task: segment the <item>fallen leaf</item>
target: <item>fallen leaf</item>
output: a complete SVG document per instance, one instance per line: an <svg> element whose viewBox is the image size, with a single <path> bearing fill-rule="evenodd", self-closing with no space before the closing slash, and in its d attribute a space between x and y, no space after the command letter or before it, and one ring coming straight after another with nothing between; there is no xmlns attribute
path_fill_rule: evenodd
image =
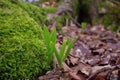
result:
<svg viewBox="0 0 120 80"><path fill-rule="evenodd" d="M94 56L94 57L88 60L87 59L87 63L91 65L92 66L93 66L100 62L101 60L100 56Z"/></svg>
<svg viewBox="0 0 120 80"><path fill-rule="evenodd" d="M88 76L91 74L91 70L92 68L87 64L83 63L79 63L79 70L83 73Z"/></svg>

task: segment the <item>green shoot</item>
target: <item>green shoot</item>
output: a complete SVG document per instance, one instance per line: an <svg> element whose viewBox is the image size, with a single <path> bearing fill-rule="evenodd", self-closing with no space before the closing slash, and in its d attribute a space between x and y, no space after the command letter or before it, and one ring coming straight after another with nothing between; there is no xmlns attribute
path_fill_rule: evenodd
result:
<svg viewBox="0 0 120 80"><path fill-rule="evenodd" d="M70 52L70 51L72 48L74 44L74 40L72 41L71 42L69 38L68 41L68 46L64 56L64 61L66 59Z"/></svg>
<svg viewBox="0 0 120 80"><path fill-rule="evenodd" d="M46 44L47 51L48 55L48 60L50 60L51 62L53 55L54 52L55 54L55 56L57 60L59 66L61 66L63 61L66 59L69 54L71 49L72 49L74 42L75 41L70 41L70 39L69 39L66 41L64 40L62 45L61 46L60 51L58 52L55 46L56 44L56 30L54 30L50 33L47 28L48 27L44 26L43 31L44 40Z"/></svg>
<svg viewBox="0 0 120 80"><path fill-rule="evenodd" d="M70 39L67 40L69 41L63 41L63 45L62 43L59 53L55 47L55 55L57 59L59 67L60 66L61 66L63 61L66 59L69 54L71 49L72 49L74 41L70 41ZM67 45L68 43L68 47Z"/></svg>
<svg viewBox="0 0 120 80"><path fill-rule="evenodd" d="M84 32L85 28L86 28L87 24L86 22L82 22L81 24L82 28L82 32Z"/></svg>
<svg viewBox="0 0 120 80"><path fill-rule="evenodd" d="M54 30L50 33L47 28L48 27L44 26L43 31L44 40L46 44L48 56L48 60L51 61L52 60L52 56L54 51L54 47L56 43L56 30Z"/></svg>

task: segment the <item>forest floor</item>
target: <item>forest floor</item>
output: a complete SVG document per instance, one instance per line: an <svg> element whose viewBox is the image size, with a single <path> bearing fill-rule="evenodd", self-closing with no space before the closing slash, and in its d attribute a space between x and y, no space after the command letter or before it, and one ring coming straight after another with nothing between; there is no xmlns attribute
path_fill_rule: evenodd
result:
<svg viewBox="0 0 120 80"><path fill-rule="evenodd" d="M54 59L54 64L53 62L54 68L50 71L49 71L44 75L38 77L38 80L120 80L120 33L117 33L107 29L106 30L102 24L98 24L93 26L87 25L86 29L83 32L81 28L79 28L73 24L71 25L67 25L62 27L62 32L63 30L64 35L63 35L58 32L57 35L57 42L56 46L59 50L59 48L63 40L69 37L72 39L77 39L74 44L74 46L71 51L67 59L63 62L62 67L58 67L57 64L56 59Z"/></svg>

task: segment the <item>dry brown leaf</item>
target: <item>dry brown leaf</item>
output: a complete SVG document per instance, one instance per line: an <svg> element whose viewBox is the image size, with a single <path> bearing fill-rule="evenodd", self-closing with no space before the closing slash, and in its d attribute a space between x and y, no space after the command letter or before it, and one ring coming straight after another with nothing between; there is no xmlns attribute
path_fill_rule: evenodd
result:
<svg viewBox="0 0 120 80"><path fill-rule="evenodd" d="M68 72L72 71L70 67L64 62L62 64L62 68L63 68L65 72Z"/></svg>
<svg viewBox="0 0 120 80"><path fill-rule="evenodd" d="M75 80L81 80L81 78L77 75L74 73L71 72L69 73L71 77Z"/></svg>
<svg viewBox="0 0 120 80"><path fill-rule="evenodd" d="M83 73L88 76L91 74L91 70L92 68L87 64L83 63L79 63L79 70Z"/></svg>
<svg viewBox="0 0 120 80"><path fill-rule="evenodd" d="M78 64L79 58L77 58L70 56L70 58L69 58L71 63L74 64L72 65Z"/></svg>
<svg viewBox="0 0 120 80"><path fill-rule="evenodd" d="M89 63L92 67L93 66L100 62L101 60L100 56L94 56L94 57L88 60L87 59L88 65Z"/></svg>

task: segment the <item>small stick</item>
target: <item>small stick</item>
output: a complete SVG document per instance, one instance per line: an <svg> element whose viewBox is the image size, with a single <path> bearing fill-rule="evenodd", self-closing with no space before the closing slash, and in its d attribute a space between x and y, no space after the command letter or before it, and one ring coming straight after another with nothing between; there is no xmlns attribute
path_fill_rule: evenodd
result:
<svg viewBox="0 0 120 80"><path fill-rule="evenodd" d="M100 70L99 70L90 76L87 80L93 80L93 76L94 77L100 73L111 69L112 68L106 67L108 68L104 68Z"/></svg>

